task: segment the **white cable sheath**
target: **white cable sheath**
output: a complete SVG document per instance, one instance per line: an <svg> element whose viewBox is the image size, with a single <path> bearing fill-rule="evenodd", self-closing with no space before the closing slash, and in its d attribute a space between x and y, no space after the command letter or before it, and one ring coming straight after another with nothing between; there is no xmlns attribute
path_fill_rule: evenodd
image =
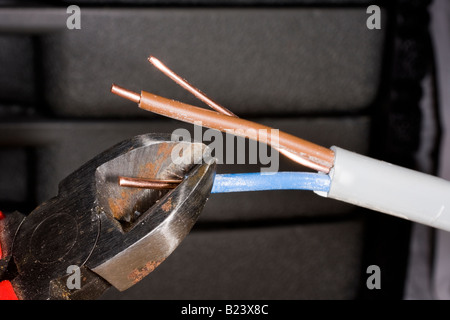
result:
<svg viewBox="0 0 450 320"><path fill-rule="evenodd" d="M335 163L330 173L331 183L328 197L399 217L441 229L450 231L450 182L443 179L394 165L336 147L331 148L335 153Z"/></svg>

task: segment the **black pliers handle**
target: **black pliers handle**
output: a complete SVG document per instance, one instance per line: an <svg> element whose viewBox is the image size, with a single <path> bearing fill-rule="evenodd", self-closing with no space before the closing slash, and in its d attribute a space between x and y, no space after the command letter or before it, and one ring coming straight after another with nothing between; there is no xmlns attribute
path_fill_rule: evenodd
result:
<svg viewBox="0 0 450 320"><path fill-rule="evenodd" d="M9 279L19 299L91 299L99 297L111 285L122 291L137 283L166 259L189 232L196 221L211 191L215 172L215 162L202 162L205 145L171 140L171 136L162 134L145 134L125 141L100 154L70 175L60 183L58 196L42 204L26 217L15 213L0 221L0 242L3 248L3 258L0 263L0 281ZM118 184L118 176L124 176L154 179L184 179L181 183L173 190L157 190L123 187ZM180 144L197 145L184 155L177 153L177 157L188 157L187 161L173 162L173 153ZM67 285L73 269L77 267L81 275L81 285L80 290Z"/></svg>

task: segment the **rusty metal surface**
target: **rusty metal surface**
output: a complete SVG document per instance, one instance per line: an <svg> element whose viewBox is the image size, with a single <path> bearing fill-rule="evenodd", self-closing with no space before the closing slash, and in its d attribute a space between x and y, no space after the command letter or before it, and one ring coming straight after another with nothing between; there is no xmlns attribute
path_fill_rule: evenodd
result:
<svg viewBox="0 0 450 320"><path fill-rule="evenodd" d="M94 251L93 257L87 264L95 272L101 276L118 289L122 291L132 286L153 270L166 259L187 235L196 221L206 201L212 186L215 169L214 165L205 163L198 165L181 166L173 163L170 156L175 143L160 143L152 148L130 152L98 168L96 179L102 194L98 197L100 206L104 212L102 222L102 229L107 231L101 234L98 243L99 251ZM117 175L141 176L145 178L162 179L174 179L181 176L186 177L177 188L169 191L122 187L115 183ZM148 160L136 166L123 166L123 163L136 163L135 157ZM115 227L113 221L107 216L114 216L121 223ZM202 154L202 149L198 149L199 153L194 156L194 163ZM132 191L126 193L123 198L123 189ZM121 206L109 205L118 201ZM137 202L138 207L132 204Z"/></svg>
<svg viewBox="0 0 450 320"><path fill-rule="evenodd" d="M95 157L61 182L58 195L39 206L25 219L18 230L10 257L13 265L7 267L17 271L11 281L19 299L90 299L99 297L111 284L121 291L137 283L167 258L190 231L208 198L212 186L216 164L193 161L178 165L173 163L170 155L174 146L183 142L171 141L168 134L145 134L122 142ZM140 176L150 178L171 179L185 177L183 183L168 192L123 187L118 184L119 175ZM83 279L83 288L76 290L66 290L67 267L74 265L81 268ZM199 152L190 154L191 160L201 159L204 144L201 148L193 148Z"/></svg>

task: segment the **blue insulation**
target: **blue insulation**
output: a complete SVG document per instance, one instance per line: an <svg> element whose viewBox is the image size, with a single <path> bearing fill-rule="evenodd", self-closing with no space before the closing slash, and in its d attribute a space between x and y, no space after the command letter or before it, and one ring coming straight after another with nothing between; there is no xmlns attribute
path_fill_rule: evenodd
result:
<svg viewBox="0 0 450 320"><path fill-rule="evenodd" d="M330 179L328 175L318 173L300 172L278 172L273 174L250 173L228 174L216 174L211 193L219 193L238 192L253 191L276 190L302 190L323 191L328 192L330 185Z"/></svg>

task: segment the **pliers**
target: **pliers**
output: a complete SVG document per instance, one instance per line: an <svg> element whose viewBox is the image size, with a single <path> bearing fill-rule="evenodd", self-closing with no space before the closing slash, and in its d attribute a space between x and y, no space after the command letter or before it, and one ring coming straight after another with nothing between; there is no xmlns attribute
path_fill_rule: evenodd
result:
<svg viewBox="0 0 450 320"><path fill-rule="evenodd" d="M178 144L198 144L188 142L172 141L169 134L145 134L128 139L101 153L64 179L59 185L58 195L39 206L26 217L18 212L6 215L0 221L0 244L2 253L0 263L0 283L8 284L18 299L96 299L112 285L122 292L140 281L166 259L191 230L204 206L212 188L215 172L215 162L197 161L206 146L200 143L184 156L193 160L174 163L170 155ZM124 176L154 179L183 179L175 189L161 190L123 187L118 184L118 176ZM80 289L68 285L74 274L68 271L78 269L81 283Z"/></svg>

